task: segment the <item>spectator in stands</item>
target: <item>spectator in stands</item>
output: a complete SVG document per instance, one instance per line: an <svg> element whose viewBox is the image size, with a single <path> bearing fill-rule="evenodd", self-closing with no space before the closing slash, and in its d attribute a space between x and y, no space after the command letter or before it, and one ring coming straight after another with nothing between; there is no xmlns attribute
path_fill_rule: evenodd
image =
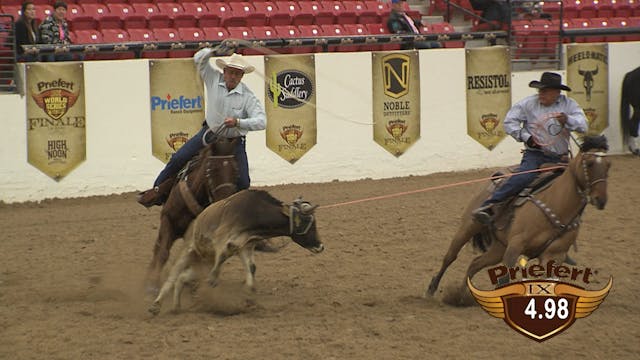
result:
<svg viewBox="0 0 640 360"><path fill-rule="evenodd" d="M67 4L62 1L56 1L53 6L54 12L43 21L39 28L40 30L41 43L45 44L64 45L71 44L68 27L66 20ZM68 53L61 53L47 56L47 61L68 61L73 60L72 54Z"/></svg>
<svg viewBox="0 0 640 360"><path fill-rule="evenodd" d="M39 37L39 30L35 14L36 9L34 3L31 1L26 1L22 3L21 10L21 16L15 23L15 34L17 57L17 61L26 62L38 61L38 56L30 54L25 54L22 45L34 45L38 43Z"/></svg>
<svg viewBox="0 0 640 360"><path fill-rule="evenodd" d="M239 169L238 190L247 189L250 185L248 162L245 147L245 136L248 131L262 130L266 129L266 115L264 107L248 86L241 82L244 75L254 71L254 67L245 63L241 55L233 53L228 62L221 59L216 59L216 64L222 72L210 65L210 59L215 50L210 48L204 48L194 55L195 66L205 84L207 96L205 119L202 129L183 145L172 157L156 179L153 188L139 194L138 202L146 207L163 204L171 190L176 174L187 162L203 148L203 137L210 129L217 133L221 130L220 136L229 137L242 137L237 144L235 155Z"/></svg>
<svg viewBox="0 0 640 360"><path fill-rule="evenodd" d="M640 121L640 66L625 75L622 86L620 116L625 135L628 136L627 143L630 151L634 154L640 156L640 150L638 140ZM633 107L633 114L630 113L630 107Z"/></svg>
<svg viewBox="0 0 640 360"><path fill-rule="evenodd" d="M487 31L503 29L507 29L509 24L510 16L510 7L506 0L469 0L474 10L481 11L482 20L474 27L473 31Z"/></svg>
<svg viewBox="0 0 640 360"><path fill-rule="evenodd" d="M545 163L558 163L568 154L569 146L569 131L586 132L588 126L586 116L576 101L562 94L560 90L571 91L569 87L562 84L561 75L553 72L543 72L540 81L531 81L528 86L538 89L538 93L527 97L516 103L507 113L503 123L505 132L513 137L516 141L525 143L523 155L518 171L524 172L536 169ZM495 206L516 195L534 180L538 174L534 172L516 174L510 177L478 208L472 211L473 218L483 224L490 224L500 206Z"/></svg>
<svg viewBox="0 0 640 360"><path fill-rule="evenodd" d="M420 28L424 25L418 20L412 19L404 10L404 2L407 0L391 0L391 11L387 23L387 27L390 33L395 34L420 34ZM409 44L402 44L401 49L411 49L409 48L421 49L440 48L441 46L438 42L418 41L414 41L413 45Z"/></svg>

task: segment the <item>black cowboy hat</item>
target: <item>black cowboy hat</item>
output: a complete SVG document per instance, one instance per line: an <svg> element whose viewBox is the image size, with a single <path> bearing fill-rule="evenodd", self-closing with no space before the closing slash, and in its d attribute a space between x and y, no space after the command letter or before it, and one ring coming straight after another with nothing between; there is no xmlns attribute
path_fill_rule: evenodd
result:
<svg viewBox="0 0 640 360"><path fill-rule="evenodd" d="M556 73L550 72L544 72L541 76L540 81L532 81L529 83L529 87L540 89L550 88L554 89L558 89L568 91L572 90L567 86L562 84L561 75Z"/></svg>

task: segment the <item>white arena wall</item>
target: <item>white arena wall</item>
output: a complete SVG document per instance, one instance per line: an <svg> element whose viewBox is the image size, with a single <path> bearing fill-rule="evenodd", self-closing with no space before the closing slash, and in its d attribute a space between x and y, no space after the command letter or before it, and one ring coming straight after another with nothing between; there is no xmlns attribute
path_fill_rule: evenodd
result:
<svg viewBox="0 0 640 360"><path fill-rule="evenodd" d="M421 102L421 139L398 159L373 141L371 58L371 53L325 53L316 55L318 142L307 154L294 164L285 161L266 147L264 131L249 133L247 147L252 185L257 186L293 183L310 183L369 178L375 179L502 166L519 162L521 146L508 136L491 152L466 135L465 68L464 49L420 50ZM85 62L87 159L58 183L27 163L25 98L17 94L0 95L0 120L3 135L0 144L0 200L7 203L122 193L147 189L164 164L151 155L149 92L149 74L146 59L134 60ZM619 120L620 88L625 73L640 65L640 42L609 43L609 123L605 133L609 139L612 153L622 153L626 151L622 144ZM532 92L527 83L540 77L540 71L512 73L512 97L514 102ZM250 74L244 80L260 98L264 98L264 80L260 75ZM264 68L262 56L252 56L247 58L262 75Z"/></svg>

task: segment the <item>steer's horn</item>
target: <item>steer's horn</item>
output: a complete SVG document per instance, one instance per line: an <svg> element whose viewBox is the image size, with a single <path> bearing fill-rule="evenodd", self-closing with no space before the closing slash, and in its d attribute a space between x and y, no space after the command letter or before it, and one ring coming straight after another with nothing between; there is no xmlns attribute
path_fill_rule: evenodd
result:
<svg viewBox="0 0 640 360"><path fill-rule="evenodd" d="M312 205L308 203L305 202L300 205L300 209L303 214L308 214L313 212L318 206L319 205Z"/></svg>

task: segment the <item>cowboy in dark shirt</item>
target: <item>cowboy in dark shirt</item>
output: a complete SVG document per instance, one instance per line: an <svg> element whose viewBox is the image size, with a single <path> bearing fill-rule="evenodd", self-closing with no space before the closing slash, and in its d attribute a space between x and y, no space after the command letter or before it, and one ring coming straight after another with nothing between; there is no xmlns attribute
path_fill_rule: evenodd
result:
<svg viewBox="0 0 640 360"><path fill-rule="evenodd" d="M391 11L387 22L387 26L390 33L395 34L420 34L420 27L422 27L422 23L420 21L412 19L404 10L404 0L392 0ZM416 41L412 44L402 44L401 49L405 50L413 48L418 49L424 49L439 48L442 46L437 42Z"/></svg>
<svg viewBox="0 0 640 360"><path fill-rule="evenodd" d="M627 73L624 78L622 87L620 117L621 115L621 123L624 129L624 134L628 136L627 142L630 151L634 154L640 156L640 149L638 144L638 140L640 121L640 67ZM630 107L633 107L633 114L630 113Z"/></svg>

